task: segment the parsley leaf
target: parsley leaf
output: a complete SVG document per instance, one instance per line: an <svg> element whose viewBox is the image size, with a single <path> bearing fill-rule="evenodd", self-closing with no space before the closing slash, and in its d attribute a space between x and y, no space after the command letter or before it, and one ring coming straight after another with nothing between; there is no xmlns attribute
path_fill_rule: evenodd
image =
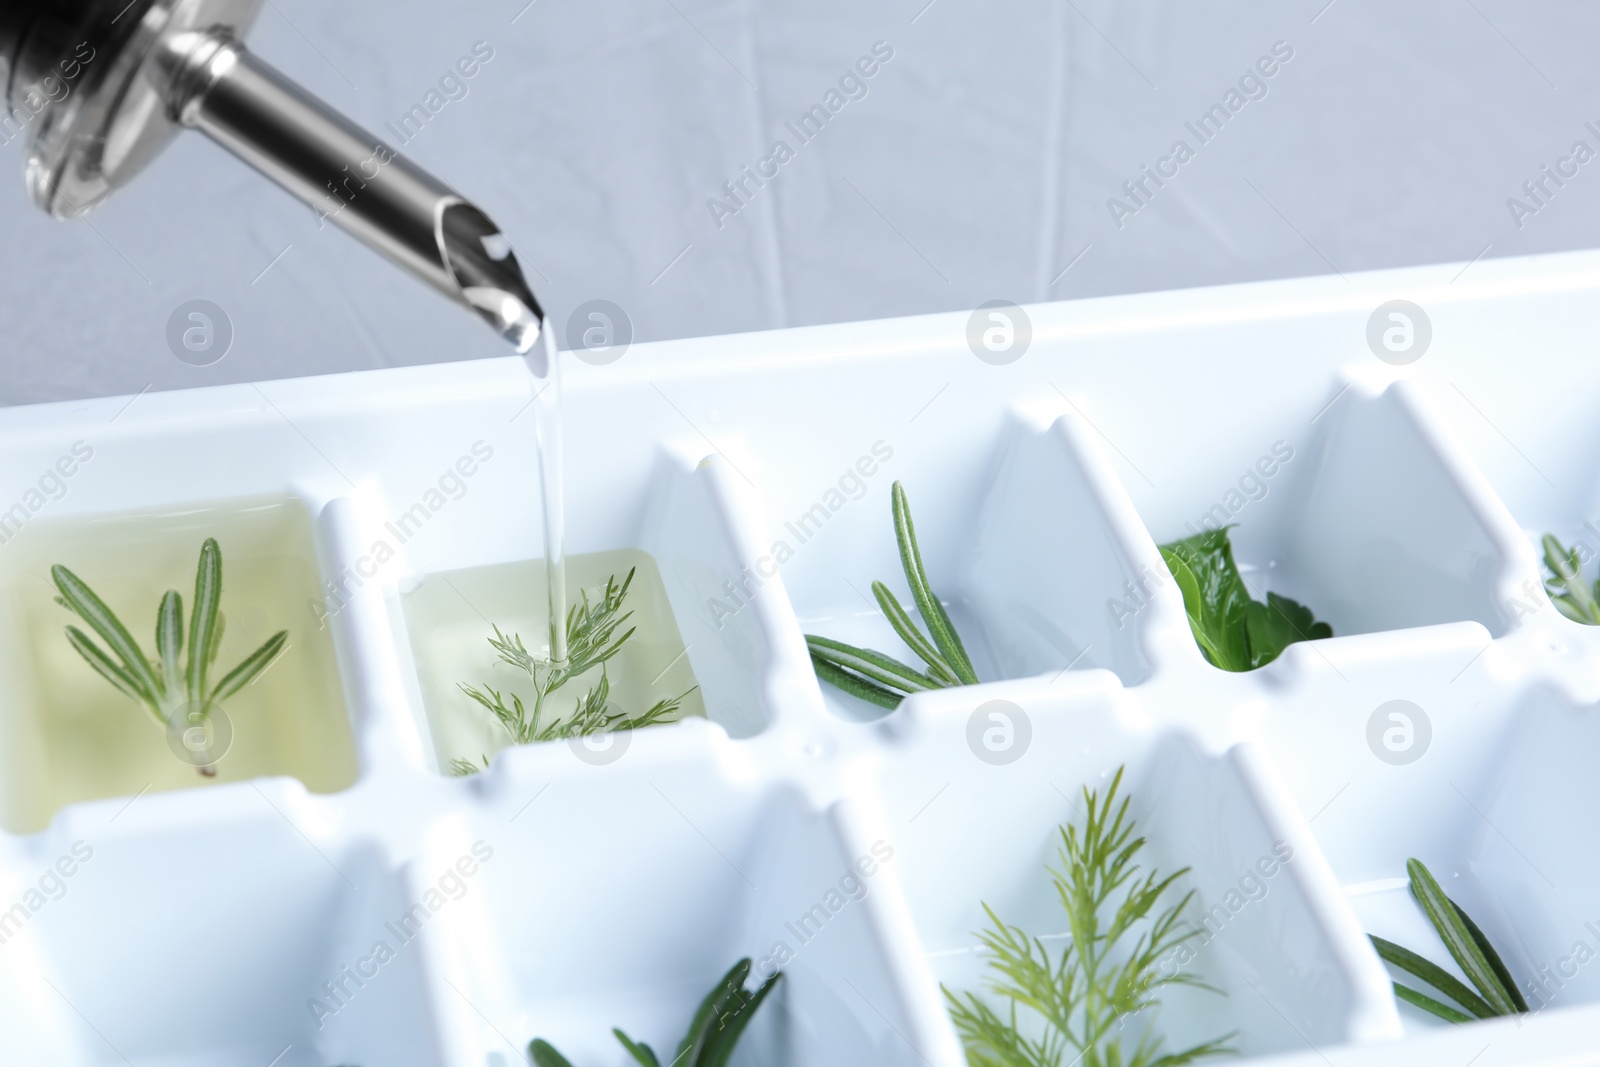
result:
<svg viewBox="0 0 1600 1067"><path fill-rule="evenodd" d="M1220 668L1232 671L1251 671L1275 660L1290 643L1334 636L1330 624L1317 621L1309 608L1289 598L1269 591L1265 604L1252 598L1233 558L1228 526L1160 546L1160 552L1180 588L1192 631L1206 658Z"/></svg>

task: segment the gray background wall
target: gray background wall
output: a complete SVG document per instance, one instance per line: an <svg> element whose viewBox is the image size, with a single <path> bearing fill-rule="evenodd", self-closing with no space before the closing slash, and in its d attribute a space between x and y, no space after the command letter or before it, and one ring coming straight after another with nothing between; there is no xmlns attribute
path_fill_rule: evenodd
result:
<svg viewBox="0 0 1600 1067"><path fill-rule="evenodd" d="M1592 59L1600 11L1572 0L1528 6L1505 0L1229 0L534 0L269 0L250 40L260 53L374 129L399 118L480 40L495 50L464 99L447 103L406 150L484 206L508 232L558 321L583 301L604 297L626 309L640 341L961 309L995 298L1026 302L1447 261L1572 249L1600 239L1600 160L1584 166L1533 215L1515 220L1506 202L1581 139L1599 152L1600 70ZM504 354L488 331L385 264L196 135L188 135L90 222L53 223L25 200L19 141L4 148L0 199L0 403L13 404ZM227 358L207 368L188 367L169 352L165 327L176 306L200 297L224 307L236 334ZM808 145L785 129L881 40L894 56ZM1294 52L1206 144L1186 129L1280 41ZM782 138L795 156L721 226L706 203ZM1196 154L1119 227L1106 202L1151 167L1182 138Z"/></svg>

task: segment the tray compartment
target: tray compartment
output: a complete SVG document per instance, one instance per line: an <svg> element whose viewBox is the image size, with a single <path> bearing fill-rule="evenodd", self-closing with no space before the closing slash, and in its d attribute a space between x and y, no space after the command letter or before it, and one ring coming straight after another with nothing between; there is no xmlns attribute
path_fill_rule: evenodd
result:
<svg viewBox="0 0 1600 1067"><path fill-rule="evenodd" d="M573 772L570 764L536 752L495 767L487 806L461 819L451 842L481 837L495 848L480 883L439 929L449 948L445 976L459 988L463 1063L479 1063L495 1054L514 1064L532 1037L543 1036L575 1062L623 1064L626 1055L609 1032L615 1025L669 1056L700 999L736 959L751 956L758 973L782 969L786 975L757 1016L740 1048L739 1060L783 1065L882 1064L954 1063L935 1035L930 1037L926 1005L904 992L898 928L893 920L894 892L882 874L898 860L892 841L863 837L847 806L813 807L792 785L756 782L736 759L709 762L697 744L675 759L633 753L613 766ZM424 866L441 866L458 844L436 844Z"/></svg>
<svg viewBox="0 0 1600 1067"><path fill-rule="evenodd" d="M117 513L41 519L30 524L0 551L0 655L7 684L0 705L4 741L0 822L13 833L39 830L60 807L82 800L239 781L264 775L293 774L316 792L336 792L355 781L356 757L333 645L308 607L319 595L319 564L309 511L297 497L279 495ZM190 609L200 545L209 535L218 538L223 558L222 612L228 618L217 666L227 670L280 628L291 632L281 659L223 707L234 736L212 779L175 755L168 737L141 705L117 692L85 663L65 639L65 626L82 622L55 601L50 565L66 564L106 600L149 656L154 655L154 617L163 591L176 587Z"/></svg>
<svg viewBox="0 0 1600 1067"><path fill-rule="evenodd" d="M31 872L34 884L66 856L78 863L63 895L37 911L0 958L0 985L11 993L0 1007L11 1062L191 1067L221 1063L277 1063L305 1067L376 1062L422 1067L440 1062L440 1044L428 995L424 957L385 926L405 914L412 891L375 842L349 839L288 821L288 794L269 785L262 797L241 795L220 805L221 819L189 816L174 828L165 817L149 822L135 806L112 825L102 816L68 819L59 832L39 836L11 873ZM24 890L14 881L5 887L8 899ZM378 941L387 942L389 954L374 951ZM261 802L272 793L278 812Z"/></svg>
<svg viewBox="0 0 1600 1067"><path fill-rule="evenodd" d="M1470 456L1474 470L1511 515L1531 555L1530 575L1506 605L1512 631L1529 630L1521 655L1560 664L1555 668L1588 699L1600 698L1600 628L1570 621L1556 610L1544 590L1543 537L1549 533L1580 554L1580 578L1590 586L1600 574L1600 472L1596 468L1592 412L1600 384L1587 361L1566 362L1553 357L1562 349L1540 347L1551 342L1548 322L1532 321L1529 337L1519 347L1519 374L1486 379L1486 339L1475 335L1468 345L1462 373L1446 381L1421 377L1408 384L1418 406L1463 455ZM1503 324L1479 322L1479 329L1491 338Z"/></svg>
<svg viewBox="0 0 1600 1067"><path fill-rule="evenodd" d="M1593 706L1576 702L1550 685L1481 677L1471 687L1446 684L1420 691L1401 680L1412 673L1393 663L1386 670L1351 676L1355 687L1345 700L1309 699L1273 720L1265 738L1304 810L1317 814L1313 829L1338 880L1366 929L1449 966L1446 951L1406 889L1405 862L1417 857L1486 932L1538 1012L1592 1002L1600 997L1600 973L1585 964L1600 951L1591 886L1600 869L1590 852L1571 843L1570 830L1600 808L1600 790L1583 762L1600 738L1600 721ZM1406 737L1422 751L1411 763L1380 759L1370 741L1375 731L1396 730L1396 749ZM1401 1012L1408 1034L1446 1025L1408 1007ZM1571 821L1552 819L1551 812L1569 813Z"/></svg>
<svg viewBox="0 0 1600 1067"><path fill-rule="evenodd" d="M1336 638L1471 621L1500 638L1518 626L1513 601L1537 586L1538 568L1525 540L1487 483L1419 401L1409 382L1391 382L1365 368L1348 368L1334 381L1319 411L1262 418L1251 445L1226 457L1208 456L1202 474L1174 460L1162 474L1162 486L1179 469L1187 480L1214 479L1215 488L1207 498L1184 490L1191 503L1175 506L1171 499L1144 506L1156 542L1165 543L1228 525L1235 558L1254 598L1264 599L1269 591L1297 600L1332 627ZM1306 642L1314 652L1326 642Z"/></svg>
<svg viewBox="0 0 1600 1067"><path fill-rule="evenodd" d="M1536 547L1543 533L1554 532L1566 543L1585 540L1592 551L1600 551L1600 537L1584 528L1585 521L1600 524L1600 422L1593 416L1600 399L1600 368L1587 354L1588 314L1583 305L1593 297L1580 286L1562 289L1529 286L1517 297L1518 312L1509 315L1502 300L1468 298L1449 308L1452 326L1448 361L1418 363L1408 383L1430 415L1470 457Z"/></svg>
<svg viewBox="0 0 1600 1067"><path fill-rule="evenodd" d="M691 463L682 449L663 450L658 462L656 488L647 515L643 544L660 561L667 594L680 627L695 678L701 682L707 715L735 738L752 737L774 722L804 722L815 718L819 710L817 687L783 579L776 547L764 538L759 494L722 455L707 455Z"/></svg>
<svg viewBox="0 0 1600 1067"><path fill-rule="evenodd" d="M1141 715L1134 698L1096 674L1026 691L1018 683L1005 692L1012 706L998 710L1027 726L1028 745L1013 762L996 764L979 757L970 739L995 706L959 700L955 691L918 695L895 728L895 744L884 754L877 784L888 832L901 842L899 876L925 954L941 982L955 989L981 991L984 975L974 932L988 926L981 903L1059 949L1064 920L1045 865L1058 865L1059 825L1080 820L1082 787L1104 789L1118 765L1127 767L1120 795L1130 797L1140 833L1148 839L1142 862L1166 872L1189 866L1188 886L1197 892L1189 917L1200 929L1193 960L1175 953L1171 966L1197 973L1226 992L1223 998L1177 987L1164 992L1159 1024L1171 1050L1237 1030L1239 1051L1248 1056L1398 1036L1399 1028L1383 974L1362 948L1360 935L1302 824L1284 816L1285 797L1249 747L1212 751L1190 735Z"/></svg>
<svg viewBox="0 0 1600 1067"><path fill-rule="evenodd" d="M1151 630L1187 633L1180 599L1128 498L1082 420L1057 397L1011 408L999 436L998 454L975 485L930 475L904 481L920 548L934 591L943 600L984 683L1077 670L1106 669L1130 686L1148 679L1155 668ZM874 580L882 580L915 617L915 608L903 575L891 517L889 479L870 482L849 517L853 536L830 541L836 580L808 590L805 631L880 651L912 665L919 663L866 592ZM881 717L882 710L824 685L826 707L841 719L863 721Z"/></svg>
<svg viewBox="0 0 1600 1067"><path fill-rule="evenodd" d="M597 543L569 544L569 601L576 602L580 588L602 586L608 574L621 578L629 566L639 566L627 603L638 631L614 662L613 697L629 711L642 711L657 696L687 692L683 715L708 717L737 739L758 735L788 706L801 715L808 713L804 694L817 688L776 568L756 537L756 504L740 491L724 461L714 456L692 461L664 448L659 456L654 491L634 525L606 531ZM505 733L456 687L459 681L518 692L516 672L499 665L487 642L493 625L521 634L531 650L537 650L545 623L543 562L539 559L412 575L389 613L402 647L398 661L436 768L455 757L494 752L505 746Z"/></svg>
<svg viewBox="0 0 1600 1067"><path fill-rule="evenodd" d="M492 716L458 689L461 683L494 688L510 698L515 693L532 705L533 691L525 674L501 662L487 641L493 634L486 618L508 635L518 633L535 653L543 646L547 623L545 569L542 561L495 565L430 575L402 597L408 635L418 635L419 647L413 648L430 740L442 766L457 757L478 765L480 755L492 755L508 745L508 735ZM620 580L632 568L636 572L626 602L638 631L607 666L613 702L632 714L651 706L657 692L688 693L683 703L683 715L706 714L653 557L633 549L568 557L568 588L575 601L581 589L595 597L611 576ZM578 695L598 678L598 672L557 692L550 715L569 713ZM659 679L660 690L648 683Z"/></svg>
<svg viewBox="0 0 1600 1067"><path fill-rule="evenodd" d="M957 595L983 623L978 631L1000 678L1015 678L1097 667L1112 670L1127 686L1149 678L1163 643L1149 634L1166 631L1169 650L1188 629L1180 595L1090 427L1075 410L1050 403L1016 410L1006 449L981 510L970 561ZM1174 652L1180 662L1193 663L1194 656Z"/></svg>
<svg viewBox="0 0 1600 1067"><path fill-rule="evenodd" d="M1297 576L1309 603L1333 624L1336 634L1354 634L1467 620L1479 622L1496 637L1508 633L1514 622L1507 605L1538 572L1532 555L1507 512L1471 464L1428 417L1405 382L1374 393L1357 382L1329 414L1327 433L1312 464L1297 473L1308 479L1302 503L1281 544L1283 572Z"/></svg>

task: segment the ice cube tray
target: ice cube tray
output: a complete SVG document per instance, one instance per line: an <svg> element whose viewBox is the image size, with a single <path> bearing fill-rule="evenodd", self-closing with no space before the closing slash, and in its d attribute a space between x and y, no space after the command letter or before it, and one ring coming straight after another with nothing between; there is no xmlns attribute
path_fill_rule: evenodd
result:
<svg viewBox="0 0 1600 1067"><path fill-rule="evenodd" d="M1168 997L1159 1024L1174 1043L1234 1030L1242 1057L1264 1065L1600 1063L1600 861L1586 834L1600 808L1600 632L1568 622L1543 597L1535 541L1546 529L1599 550L1600 429L1600 254L1587 253L1030 306L1030 346L1007 365L974 356L966 313L639 345L608 366L568 359L568 550L646 552L655 560L706 714L599 743L512 748L470 780L441 775L417 669L430 635L411 631L402 598L442 574L540 557L529 383L513 358L0 410L0 570L4 713L0 728L0 1041L6 1064L509 1066L541 1034L580 1064L622 1065L610 1026L670 1048L709 983L742 954L787 974L736 1062L803 1065L961 1064L939 986L973 987L981 901L1042 934L1056 921L1043 868L1079 794L1122 765L1154 861L1189 866L1205 931L1192 966L1227 995ZM272 597L304 648L327 641L340 684L277 695L307 727L243 774L130 783L148 763L56 793L38 721L64 659L30 639L52 550L94 553L133 528L171 585L191 566L196 514L258 531L237 548L241 568L306 543L322 589L282 579ZM908 489L929 571L971 644L984 685L917 695L886 717L815 682L803 632L896 648L865 590L875 577L900 585L887 496L896 478ZM1527 1018L1450 1028L1398 1009L1365 930L1424 945L1427 932L1399 881L1410 855L1424 858L1549 1005ZM1229 521L1252 582L1304 601L1337 632L1246 676L1204 662L1155 547L1209 522ZM1373 312L1392 299L1413 300L1432 326L1427 351L1403 367L1380 359L1368 339ZM267 699L237 716L276 715Z"/></svg>

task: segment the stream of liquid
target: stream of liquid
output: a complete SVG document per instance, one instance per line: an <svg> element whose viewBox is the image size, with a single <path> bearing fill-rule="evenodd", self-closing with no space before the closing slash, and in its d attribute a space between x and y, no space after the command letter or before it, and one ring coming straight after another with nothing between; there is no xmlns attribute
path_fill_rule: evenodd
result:
<svg viewBox="0 0 1600 1067"><path fill-rule="evenodd" d="M568 660L566 632L567 596L564 526L563 440L561 375L553 325L547 318L541 331L542 359L524 357L533 379L535 432L538 452L547 580L550 642L550 658L555 665L564 666ZM540 374L540 362L545 373Z"/></svg>

